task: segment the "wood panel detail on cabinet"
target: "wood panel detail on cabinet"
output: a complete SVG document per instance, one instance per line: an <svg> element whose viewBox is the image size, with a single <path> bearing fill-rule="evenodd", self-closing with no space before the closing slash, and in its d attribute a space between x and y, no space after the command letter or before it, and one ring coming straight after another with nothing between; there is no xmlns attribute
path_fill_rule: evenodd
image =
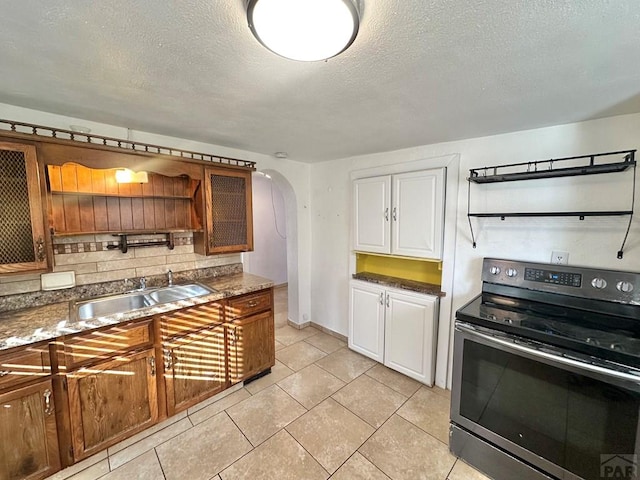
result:
<svg viewBox="0 0 640 480"><path fill-rule="evenodd" d="M199 194L200 180L190 178L184 175L172 177L150 172L148 173L149 183L116 183L116 169L94 169L72 163L61 165L48 165L47 170L51 204L51 225L57 235L66 234L138 232L197 230L202 228L202 222L196 213L194 205Z"/></svg>
<svg viewBox="0 0 640 480"><path fill-rule="evenodd" d="M48 261L44 222L42 195L35 146L8 142L0 142L0 190L4 198L0 205L0 274L7 273L46 270L48 266Z"/></svg>
<svg viewBox="0 0 640 480"><path fill-rule="evenodd" d="M85 458L155 423L158 417L155 355L153 349L119 357L91 367L82 368L67 375L73 454L75 461Z"/></svg>
<svg viewBox="0 0 640 480"><path fill-rule="evenodd" d="M164 370L164 376L166 388L168 414L172 415L189 407L223 390L226 385L226 364L225 360L224 339L225 332L224 325L220 323L211 327L175 340L166 342L163 350Z"/></svg>
<svg viewBox="0 0 640 480"><path fill-rule="evenodd" d="M215 325L223 322L223 307L221 303L213 302L183 309L160 316L160 327L163 339L185 335L189 333Z"/></svg>
<svg viewBox="0 0 640 480"><path fill-rule="evenodd" d="M263 291L246 295L236 298L229 299L226 308L226 319L232 319L248 316L254 313L272 309L272 295L271 291Z"/></svg>
<svg viewBox="0 0 640 480"><path fill-rule="evenodd" d="M79 365L106 359L120 352L151 346L154 340L153 335L153 326L152 319L129 324L120 325L99 330L94 330L65 340L64 344L65 358L65 364L69 370Z"/></svg>
<svg viewBox="0 0 640 480"><path fill-rule="evenodd" d="M246 169L212 168L205 168L204 182L205 210L205 230L203 236L194 236L196 253L206 254L238 252L253 250L252 193L251 170Z"/></svg>
<svg viewBox="0 0 640 480"><path fill-rule="evenodd" d="M29 346L16 352L0 356L0 389L8 388L44 377L51 375L50 363L48 350L43 347Z"/></svg>
<svg viewBox="0 0 640 480"><path fill-rule="evenodd" d="M38 480L49 476L59 470L60 465L54 403L51 380L47 379L26 387L19 388L0 395L0 450L0 480Z"/></svg>

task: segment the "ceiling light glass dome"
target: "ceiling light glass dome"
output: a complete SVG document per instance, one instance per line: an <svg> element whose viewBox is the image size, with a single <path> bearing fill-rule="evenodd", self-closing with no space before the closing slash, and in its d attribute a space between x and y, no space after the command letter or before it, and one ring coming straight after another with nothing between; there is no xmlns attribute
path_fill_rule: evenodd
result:
<svg viewBox="0 0 640 480"><path fill-rule="evenodd" d="M359 28L359 13L357 5L351 0L249 0L247 4L247 15L250 28L257 39L267 48L280 56L299 61L313 61L324 60L335 56L347 49L355 39Z"/></svg>

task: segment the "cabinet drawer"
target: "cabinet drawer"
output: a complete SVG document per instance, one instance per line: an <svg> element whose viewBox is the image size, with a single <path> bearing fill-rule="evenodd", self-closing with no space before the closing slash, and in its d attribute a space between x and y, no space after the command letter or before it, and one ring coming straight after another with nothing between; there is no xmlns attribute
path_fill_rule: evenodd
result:
<svg viewBox="0 0 640 480"><path fill-rule="evenodd" d="M34 380L39 377L50 375L50 367L48 350L46 346L40 347L28 347L21 352L10 354L0 356L0 389L8 388L18 384Z"/></svg>
<svg viewBox="0 0 640 480"><path fill-rule="evenodd" d="M262 311L272 309L272 294L271 290L268 290L259 292L228 300L227 311L227 319L233 319L250 315Z"/></svg>
<svg viewBox="0 0 640 480"><path fill-rule="evenodd" d="M153 343L153 329L151 319L141 322L120 326L116 326L103 330L89 332L64 341L64 347L67 367L92 361L108 358L115 354L147 346Z"/></svg>
<svg viewBox="0 0 640 480"><path fill-rule="evenodd" d="M161 316L160 318L162 337L166 338L186 335L193 332L218 324L222 322L223 314L222 305L219 303L209 303L187 308Z"/></svg>

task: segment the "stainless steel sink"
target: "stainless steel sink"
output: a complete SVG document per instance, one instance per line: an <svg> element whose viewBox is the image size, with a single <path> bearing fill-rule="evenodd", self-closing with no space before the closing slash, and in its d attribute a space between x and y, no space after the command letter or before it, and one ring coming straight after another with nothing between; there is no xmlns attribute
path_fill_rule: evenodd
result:
<svg viewBox="0 0 640 480"><path fill-rule="evenodd" d="M214 291L202 285L193 283L195 284L181 285L176 285L169 287L160 288L149 293L148 296L157 303L165 303L182 300L189 298L205 295L213 292Z"/></svg>
<svg viewBox="0 0 640 480"><path fill-rule="evenodd" d="M144 290L115 295L76 302L72 304L72 311L75 315L77 320L88 320L100 317L122 313L144 308L159 304L168 303L209 294L216 291L197 283L183 285L177 285L150 290Z"/></svg>
<svg viewBox="0 0 640 480"><path fill-rule="evenodd" d="M142 308L148 307L156 303L143 293L139 293L123 294L83 301L76 303L77 319L84 320L121 313Z"/></svg>

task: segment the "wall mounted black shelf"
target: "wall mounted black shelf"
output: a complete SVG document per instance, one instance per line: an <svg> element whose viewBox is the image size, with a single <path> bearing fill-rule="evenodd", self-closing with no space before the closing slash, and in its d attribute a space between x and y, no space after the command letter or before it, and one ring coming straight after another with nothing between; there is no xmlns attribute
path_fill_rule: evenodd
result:
<svg viewBox="0 0 640 480"><path fill-rule="evenodd" d="M152 232L155 234L164 234L167 240L152 241L129 243L128 238L129 236L142 235L146 235L139 233L126 233L116 234L113 236L121 238L120 239L119 243L115 245L107 245L107 249L118 249L123 253L127 253L129 248L140 248L147 247L166 246L169 250L173 250L175 245L174 232Z"/></svg>
<svg viewBox="0 0 640 480"><path fill-rule="evenodd" d="M579 156L509 164L470 169L468 195L467 213L472 240L473 248L477 247L471 217L482 218L499 218L503 220L508 217L578 217L581 221L588 217L617 216L629 216L629 223L620 250L616 253L619 259L623 258L623 251L630 229L633 217L635 200L636 168L635 154L636 149ZM601 211L567 211L545 212L471 212L471 183L484 184L578 176L623 172L633 167L632 194L631 208L627 210Z"/></svg>

